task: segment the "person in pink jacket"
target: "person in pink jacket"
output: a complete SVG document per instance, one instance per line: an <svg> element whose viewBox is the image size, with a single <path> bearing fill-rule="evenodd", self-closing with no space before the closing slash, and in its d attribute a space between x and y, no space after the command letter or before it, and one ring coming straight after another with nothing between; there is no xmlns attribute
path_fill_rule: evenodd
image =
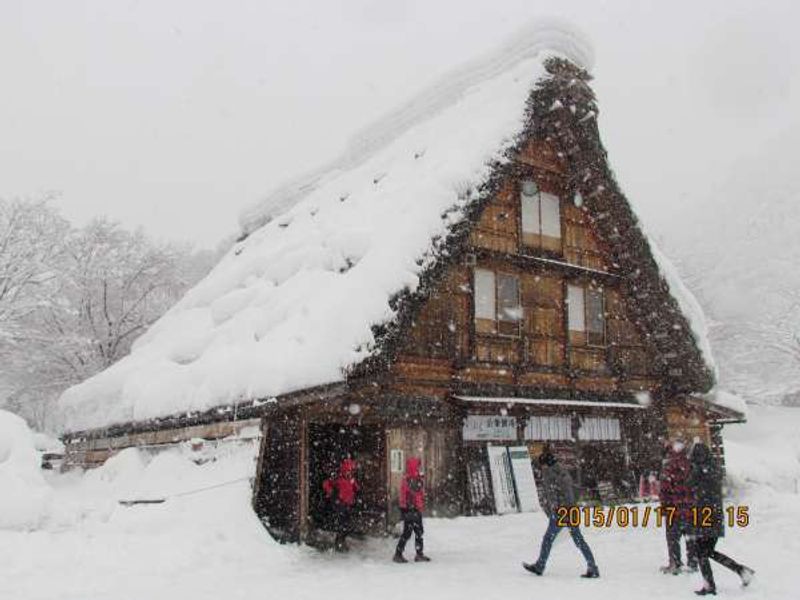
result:
<svg viewBox="0 0 800 600"><path fill-rule="evenodd" d="M404 549L413 532L415 536L415 547L416 551L415 562L426 562L430 560L423 552L423 531L422 515L424 508L424 482L420 470L421 460L416 457L409 457L406 463L406 470L400 486L399 505L404 525L402 533L398 542L393 560L398 563L407 563L403 555Z"/></svg>

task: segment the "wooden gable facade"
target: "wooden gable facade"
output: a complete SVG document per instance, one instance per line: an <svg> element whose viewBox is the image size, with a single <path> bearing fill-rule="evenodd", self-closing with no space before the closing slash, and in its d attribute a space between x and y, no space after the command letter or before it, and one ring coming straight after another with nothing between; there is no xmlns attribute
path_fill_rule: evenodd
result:
<svg viewBox="0 0 800 600"><path fill-rule="evenodd" d="M521 153L515 175L506 179L492 200L485 206L469 236L469 243L460 263L452 264L412 321L391 370L399 390L408 391L445 382L439 393L449 393L454 380L460 388L513 387L514 396L527 389L544 389L569 395L600 392L605 395L641 391L656 393L660 385L651 348L628 307L637 301L622 283L624 276L614 265L613 256L590 222L585 206L578 206L568 195L565 167L556 159L558 152L548 144L529 142ZM539 234L535 240L522 228L523 196L522 186L528 185L556 200L559 232L542 242ZM489 297L481 303L480 293L490 291Z"/></svg>

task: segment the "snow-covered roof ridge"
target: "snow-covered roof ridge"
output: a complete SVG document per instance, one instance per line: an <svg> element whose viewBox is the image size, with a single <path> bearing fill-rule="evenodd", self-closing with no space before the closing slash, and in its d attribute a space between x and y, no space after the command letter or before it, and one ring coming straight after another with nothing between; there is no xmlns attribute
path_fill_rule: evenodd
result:
<svg viewBox="0 0 800 600"><path fill-rule="evenodd" d="M571 24L561 19L549 18L533 20L519 30L497 49L454 69L404 103L354 134L339 157L285 183L240 213L240 224L244 233L248 234L286 211L304 196L338 173L354 168L412 128L429 119L459 101L470 89L511 69L522 62L547 53L564 57L589 72L594 65L594 49L587 36Z"/></svg>

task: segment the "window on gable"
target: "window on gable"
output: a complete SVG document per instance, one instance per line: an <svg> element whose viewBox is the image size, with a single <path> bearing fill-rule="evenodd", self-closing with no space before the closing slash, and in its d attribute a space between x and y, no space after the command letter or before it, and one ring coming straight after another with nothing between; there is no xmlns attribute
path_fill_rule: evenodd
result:
<svg viewBox="0 0 800 600"><path fill-rule="evenodd" d="M570 344L575 345L605 346L605 313L604 298L602 290L591 287L569 284L567 295L567 304Z"/></svg>
<svg viewBox="0 0 800 600"><path fill-rule="evenodd" d="M474 308L476 332L518 336L522 317L519 288L519 279L515 276L502 273L496 273L490 270L475 268L474 273Z"/></svg>
<svg viewBox="0 0 800 600"><path fill-rule="evenodd" d="M533 180L522 180L520 194L522 241L524 246L561 252L561 226L560 203L558 196L541 191Z"/></svg>

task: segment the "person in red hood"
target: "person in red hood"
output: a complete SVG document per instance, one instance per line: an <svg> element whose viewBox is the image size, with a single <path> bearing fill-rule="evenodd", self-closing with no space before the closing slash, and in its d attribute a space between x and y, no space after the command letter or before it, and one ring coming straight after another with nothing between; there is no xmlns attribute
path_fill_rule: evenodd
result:
<svg viewBox="0 0 800 600"><path fill-rule="evenodd" d="M350 531L353 511L359 489L359 485L356 479L356 462L349 458L345 458L340 465L338 478L323 481L323 491L332 505L336 535L334 544L337 551L347 551L346 538Z"/></svg>
<svg viewBox="0 0 800 600"><path fill-rule="evenodd" d="M415 562L426 562L431 559L423 554L423 530L422 515L424 508L424 482L420 470L421 460L416 457L408 457L406 464L406 470L401 483L399 495L399 505L403 521L403 531L398 542L393 560L398 563L407 563L403 555L404 549L413 532L415 536L415 547L416 551Z"/></svg>
<svg viewBox="0 0 800 600"><path fill-rule="evenodd" d="M682 568L680 541L681 537L690 533L691 509L693 502L692 494L687 481L691 470L691 466L682 441L668 441L665 450L663 465L660 477L660 487L659 498L667 520L665 528L669 562L667 566L660 569L663 573L678 574ZM687 535L686 542L686 548L688 568L696 572L698 563L694 540ZM668 518L671 513L673 518Z"/></svg>

